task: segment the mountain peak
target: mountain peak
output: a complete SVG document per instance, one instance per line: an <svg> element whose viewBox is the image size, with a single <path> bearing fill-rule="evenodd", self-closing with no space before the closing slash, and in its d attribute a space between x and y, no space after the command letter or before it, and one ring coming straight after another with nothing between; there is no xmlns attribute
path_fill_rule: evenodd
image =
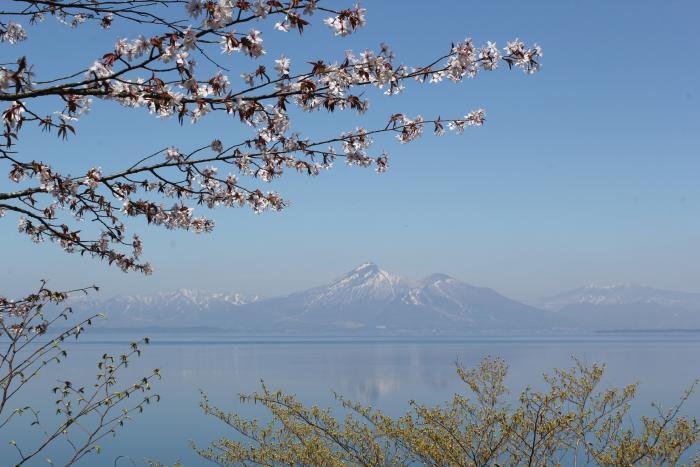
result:
<svg viewBox="0 0 700 467"><path fill-rule="evenodd" d="M366 262L325 286L316 288L311 291L314 296L313 302L317 305L334 306L359 300L377 300L394 299L406 292L411 286L410 282L403 278L392 274L380 268L375 263Z"/></svg>
<svg viewBox="0 0 700 467"><path fill-rule="evenodd" d="M433 273L427 277L422 280L423 285L424 284L428 284L445 281L455 280L453 277L443 273Z"/></svg>
<svg viewBox="0 0 700 467"><path fill-rule="evenodd" d="M620 289L641 288L639 289L649 288L640 285L628 282L623 282L621 283L602 284L592 283L581 288L583 289L596 290L612 290Z"/></svg>
<svg viewBox="0 0 700 467"><path fill-rule="evenodd" d="M652 304L666 306L672 305L677 306L681 304L697 309L700 305L700 294L659 289L632 283L617 283L619 284L601 285L592 284L542 299L538 303L545 308L552 310L559 310L569 306L581 306L585 305L600 306L644 304Z"/></svg>
<svg viewBox="0 0 700 467"><path fill-rule="evenodd" d="M324 285L283 296L261 300L256 296L248 297L235 293L214 293L193 289L185 289L148 295L115 297L102 302L88 299L74 303L77 310L86 312L97 308L107 313L115 327L207 327L245 332L301 332L305 333L350 331L375 332L438 332L448 334L487 330L568 329L592 330L605 329L693 329L700 328L700 293L668 291L632 284L593 285L585 286L542 300L539 305L550 311L535 308L509 299L488 288L472 286L448 275L437 273L416 282L388 272L372 262L367 262Z"/></svg>
<svg viewBox="0 0 700 467"><path fill-rule="evenodd" d="M378 272L381 270L380 269L377 264L369 261L363 263L351 271L350 273L369 272Z"/></svg>

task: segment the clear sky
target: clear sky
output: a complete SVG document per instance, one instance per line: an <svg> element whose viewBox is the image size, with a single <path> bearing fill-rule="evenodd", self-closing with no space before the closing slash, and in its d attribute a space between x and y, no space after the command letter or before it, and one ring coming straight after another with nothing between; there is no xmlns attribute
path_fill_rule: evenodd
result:
<svg viewBox="0 0 700 467"><path fill-rule="evenodd" d="M273 31L270 24L262 27L268 54L262 61L269 65L284 52L296 64L309 60L342 58L344 49L376 48L386 41L405 64L420 64L446 51L451 43L472 36L477 44L521 38L544 47L543 71L533 76L503 69L457 85L411 86L405 95L389 98L373 93L367 116L317 114L294 121L310 134L326 136L361 125L369 128L383 123L391 113L456 116L481 107L487 109L486 127L468 130L463 136L427 137L407 146L385 138L374 146L392 154L387 174L340 165L316 179L291 174L270 186L294 202L285 212L256 215L246 210L216 210L216 231L208 235L174 232L138 223L129 225L143 234L146 258L157 268L153 275L124 274L96 260L67 255L53 244L35 245L16 234L16 217L1 220L0 294L29 291L39 278L49 278L54 288L99 283L108 295L188 288L274 295L322 283L369 259L386 269L415 279L439 271L524 301L590 283L631 282L679 290L700 291L700 31L700 3L693 1L460 1L366 1L368 26L350 38L334 38L327 28L317 23L302 36ZM96 164L108 170L128 164L171 143L187 150L217 137L230 144L248 135L239 123L223 117L208 118L196 125L158 120L145 113L103 102L78 124L78 136L68 143L27 129L20 149L77 174ZM30 40L16 49L3 45L3 61L13 60L21 51L36 63L39 77L87 64L111 48L118 30L103 33L92 27L72 31L51 22L29 30ZM237 54L230 59L234 84L241 70L251 71L253 63ZM0 189L8 189L11 183L3 176ZM77 47L64 39L80 36Z"/></svg>

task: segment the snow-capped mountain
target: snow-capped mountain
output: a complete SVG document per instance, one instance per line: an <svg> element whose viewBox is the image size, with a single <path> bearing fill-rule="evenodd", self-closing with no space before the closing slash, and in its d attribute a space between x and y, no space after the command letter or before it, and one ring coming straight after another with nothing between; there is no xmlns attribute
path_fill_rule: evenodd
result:
<svg viewBox="0 0 700 467"><path fill-rule="evenodd" d="M490 289L471 286L444 274L434 274L421 281L412 281L390 273L371 263L365 263L325 285L285 296L261 300L244 298L239 295L210 294L192 291L183 291L146 297L119 297L100 304L114 326L211 327L242 332L292 332L296 333L339 332L430 332L453 333L480 330L540 329L552 326L552 314L509 299Z"/></svg>
<svg viewBox="0 0 700 467"><path fill-rule="evenodd" d="M110 325L117 327L154 326L176 327L185 326L200 326L211 319L216 315L229 312L236 307L257 301L260 297L254 296L248 297L238 293L210 293L198 290L182 289L172 292L164 292L151 295L118 296L104 301L90 300L77 300L71 305L78 310L87 310L104 313Z"/></svg>
<svg viewBox="0 0 700 467"><path fill-rule="evenodd" d="M700 293L678 292L631 284L618 284L614 285L590 285L542 299L537 304L543 308L556 312L575 323L576 327L584 328L607 329L700 329Z"/></svg>
<svg viewBox="0 0 700 467"><path fill-rule="evenodd" d="M568 306L576 304L606 305L643 304L655 304L665 306L676 306L700 309L700 293L693 293L664 290L626 283L627 284L601 285L590 285L559 294L554 296L542 299L540 303L545 308L556 311Z"/></svg>
<svg viewBox="0 0 700 467"><path fill-rule="evenodd" d="M427 332L458 333L479 330L539 329L550 326L551 321L543 318L550 313L505 298L491 289L474 287L443 274L434 274L423 280L415 282L392 274L371 263L365 263L328 284L284 297L266 300L241 308L241 313L230 317L235 320L229 325L241 329L256 329L263 323L273 329L301 332L315 331L404 332Z"/></svg>
<svg viewBox="0 0 700 467"><path fill-rule="evenodd" d="M558 319L549 313L544 313L540 310L510 299L489 288L472 286L445 274L432 274L421 281L402 298L403 302L418 308L429 309L451 321L479 329L495 328L502 329L540 329L558 325Z"/></svg>
<svg viewBox="0 0 700 467"><path fill-rule="evenodd" d="M123 296L101 302L84 300L74 303L74 309L105 313L111 327L209 328L246 333L286 333L307 334L353 332L358 333L431 333L454 334L478 331L512 331L566 329L572 330L653 329L700 329L700 294L668 291L633 285L587 286L541 300L535 307L512 300L488 288L476 287L444 274L433 274L419 281L410 280L386 271L372 263L365 263L324 285L288 295L265 299L233 293L229 294L187 290L144 296Z"/></svg>
<svg viewBox="0 0 700 467"><path fill-rule="evenodd" d="M309 305L328 307L341 306L362 300L394 300L406 294L413 285L410 281L381 269L374 263L368 262L363 264L327 285L309 290L303 293L308 296Z"/></svg>

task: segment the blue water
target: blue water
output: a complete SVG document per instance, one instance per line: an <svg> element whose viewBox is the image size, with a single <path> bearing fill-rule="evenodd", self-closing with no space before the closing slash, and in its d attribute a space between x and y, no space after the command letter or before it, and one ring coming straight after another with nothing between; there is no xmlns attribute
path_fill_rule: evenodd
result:
<svg viewBox="0 0 700 467"><path fill-rule="evenodd" d="M636 415L652 413L651 401L669 405L676 402L683 389L700 376L700 333L606 334L579 336L487 336L437 339L339 338L300 338L294 339L239 337L212 334L180 335L171 334L151 335L152 344L146 348L142 358L133 363L123 381L157 367L162 369L163 379L154 387L163 399L129 423L116 437L104 440L102 454L88 456L80 465L90 466L113 465L123 465L143 465L146 459L156 459L169 464L179 459L187 465L205 465L190 448L190 440L202 446L220 436L230 434L221 422L204 416L198 406L199 390L205 391L216 405L251 416L262 415L258 408L240 407L237 394L257 389L262 378L268 386L297 394L306 403L325 405L332 403L332 390L395 415L403 414L410 399L430 404L444 401L463 388L453 369L457 359L469 366L487 355L503 357L510 365L508 382L515 395L527 385L541 386L541 374L555 367L569 367L573 355L587 362L606 362L608 367L605 383L619 386L639 381L640 389L633 411ZM47 370L26 392L26 397L48 417L54 403L49 388L58 377L88 385L94 378L96 361L103 352L122 353L135 335L93 335L87 340L68 345L69 357L60 367ZM0 465L11 465L15 457L7 441L14 438L21 446L37 435L37 428L27 428L28 420L0 433ZM685 407L683 414L700 416L700 395L693 395ZM48 454L58 465L67 451L66 444L60 440ZM46 465L43 455L33 465Z"/></svg>

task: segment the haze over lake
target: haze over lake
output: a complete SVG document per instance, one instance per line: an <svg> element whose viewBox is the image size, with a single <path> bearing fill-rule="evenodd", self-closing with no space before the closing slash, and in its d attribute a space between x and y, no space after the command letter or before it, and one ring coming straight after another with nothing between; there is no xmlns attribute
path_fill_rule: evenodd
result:
<svg viewBox="0 0 700 467"><path fill-rule="evenodd" d="M114 465L115 458L124 455L115 465L141 465L145 459L157 459L168 464L180 458L187 466L204 464L188 446L189 439L202 446L222 435L234 436L221 422L204 416L198 406L200 388L208 394L212 402L225 409L239 409L237 394L258 389L261 378L271 388L296 393L304 403L324 405L332 403L332 389L350 398L382 409L393 416L403 413L410 399L430 404L444 401L463 388L453 369L457 359L469 366L488 355L503 357L511 367L508 382L514 398L528 384L541 383L541 373L556 367L568 367L573 355L588 363L605 362L609 365L604 383L619 386L636 381L640 382L639 396L633 405L633 416L651 412L650 401L656 401L668 405L676 402L681 392L697 375L697 357L700 353L700 334L691 332L675 333L633 333L611 334L488 336L457 338L354 338L329 336L321 338L238 337L222 334L152 334L152 345L145 348L144 356L130 368L130 375L139 375L154 367L162 368L163 379L155 388L163 397L161 402L150 407L114 439L107 440L99 457L88 456L79 466ZM94 363L104 351L120 353L137 334L97 335L91 332L84 341L68 345L69 357L61 367L61 377L86 385L93 376ZM47 388L58 375L54 368L47 370L27 395L49 413L52 409L52 396ZM684 414L700 415L700 396L694 395L684 408ZM10 460L12 453L10 446L0 446L0 459ZM241 413L248 416L265 416L263 411L243 407ZM17 433L17 440L28 439L34 432ZM42 459L31 465L45 465ZM66 449L60 442L55 449Z"/></svg>

